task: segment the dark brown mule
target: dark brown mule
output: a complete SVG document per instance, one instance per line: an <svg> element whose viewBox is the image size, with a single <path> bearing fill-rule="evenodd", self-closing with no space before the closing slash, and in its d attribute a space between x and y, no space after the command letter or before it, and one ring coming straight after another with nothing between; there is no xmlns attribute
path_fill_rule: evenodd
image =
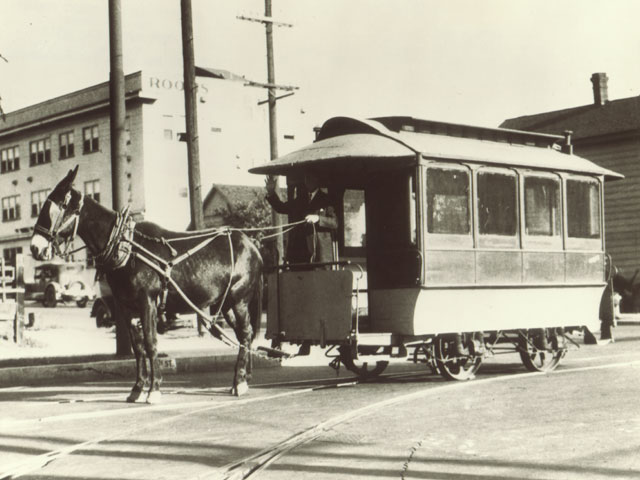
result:
<svg viewBox="0 0 640 480"><path fill-rule="evenodd" d="M157 257L152 263L170 262L178 255L195 247L207 240L207 234L193 239L194 232L179 233L166 230L151 222L136 222L130 243L119 235L126 231L126 225L119 232L119 215L72 188L78 169L77 165L53 190L42 207L31 239L31 251L36 260L50 260L76 233L81 237L89 251L101 265L119 308L128 325L137 365L137 378L127 401L132 402L138 400L143 390L147 388L146 402L153 403L160 398L161 371L158 364L156 329L158 315L157 304L163 293L163 277L143 261L139 255L151 258L148 253ZM216 311L220 310L234 330L240 345L233 382L232 393L239 395L247 391L247 380L250 375L250 348L260 324L262 280L262 260L258 251L246 235L238 231L230 231L209 239L209 243L172 267L170 275L187 297L200 309L211 307ZM193 311L173 288L169 288L166 300L167 311L173 313L185 313ZM141 319L142 333L131 319L136 317ZM126 250L134 242L133 253Z"/></svg>

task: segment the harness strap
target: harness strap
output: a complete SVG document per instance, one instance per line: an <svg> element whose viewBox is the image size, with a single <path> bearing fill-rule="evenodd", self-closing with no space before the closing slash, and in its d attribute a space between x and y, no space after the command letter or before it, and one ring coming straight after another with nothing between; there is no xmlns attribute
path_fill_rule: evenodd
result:
<svg viewBox="0 0 640 480"><path fill-rule="evenodd" d="M170 277L165 277L166 279L176 291L191 308L207 322L209 323L208 328L210 329L214 327L219 334L221 341L229 346L236 348L241 347L237 342L226 334L221 328L216 325L214 320L190 300L177 283ZM164 276L164 271L155 263L139 253L134 251L133 255L161 275Z"/></svg>
<svg viewBox="0 0 640 480"><path fill-rule="evenodd" d="M108 240L101 252L94 256L96 263L102 271L111 270L115 270L124 266L129 260L131 253L131 246L130 242L133 236L135 228L135 222L129 212L128 206L120 212L116 212L116 218Z"/></svg>

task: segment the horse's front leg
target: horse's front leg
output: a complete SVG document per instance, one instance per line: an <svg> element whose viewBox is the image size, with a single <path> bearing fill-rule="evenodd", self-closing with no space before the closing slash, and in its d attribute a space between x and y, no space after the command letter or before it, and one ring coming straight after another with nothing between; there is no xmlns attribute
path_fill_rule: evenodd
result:
<svg viewBox="0 0 640 480"><path fill-rule="evenodd" d="M144 343L144 350L149 363L149 387L146 398L146 403L159 403L161 395L160 390L160 385L162 381L162 375L158 360L157 349L157 336L156 332L157 312L155 303L147 294L142 293L140 298L141 308L141 319Z"/></svg>

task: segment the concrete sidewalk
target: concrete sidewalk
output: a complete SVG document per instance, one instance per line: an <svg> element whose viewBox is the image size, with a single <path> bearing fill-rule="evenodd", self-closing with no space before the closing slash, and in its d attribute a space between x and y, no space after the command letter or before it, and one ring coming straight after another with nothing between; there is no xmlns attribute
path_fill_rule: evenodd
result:
<svg viewBox="0 0 640 480"><path fill-rule="evenodd" d="M86 327L82 324L71 324L64 326L43 327L39 329L25 330L23 343L19 346L7 340L0 340L0 388L68 381L76 382L109 379L129 381L135 378L135 360L132 356L124 358L115 355L115 329L97 329L93 326ZM183 328L158 335L158 348L163 374L174 374L234 370L238 350L224 344L205 331L205 335L200 336L195 328ZM261 356L254 356L254 368L268 368L280 366L280 361ZM254 348L270 344L264 337L264 329L253 344ZM224 329L231 338L236 338L232 330Z"/></svg>
<svg viewBox="0 0 640 480"><path fill-rule="evenodd" d="M25 329L23 343L19 346L7 340L0 339L0 388L27 385L53 383L63 381L76 382L106 379L130 381L135 377L135 361L133 357L123 358L115 356L115 329L96 328L94 320L89 318L87 310L72 308L38 309L38 319L33 328ZM196 328L188 327L158 335L158 349L164 374L176 374L233 370L236 361L237 350L224 344L205 331L205 336L199 336ZM324 364L329 362L319 348L313 348L312 355L281 361L259 356L254 357L254 368ZM622 314L618 320L618 325L640 325L640 314ZM266 327L264 317L263 324L253 347L269 346L270 342L263 337ZM235 338L233 330L224 330L231 338ZM295 353L298 348L292 347L291 353ZM601 338L598 331L596 337Z"/></svg>

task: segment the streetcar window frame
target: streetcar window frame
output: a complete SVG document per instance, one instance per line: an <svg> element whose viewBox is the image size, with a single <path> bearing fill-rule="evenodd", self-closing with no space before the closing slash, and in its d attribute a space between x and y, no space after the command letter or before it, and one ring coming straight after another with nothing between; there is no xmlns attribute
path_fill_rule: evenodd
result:
<svg viewBox="0 0 640 480"><path fill-rule="evenodd" d="M425 194L425 226L426 248L473 248L473 219L472 192L473 172L468 166L433 162L428 164L425 169L425 178L424 182ZM431 175L433 171L444 172L452 174L461 174L466 176L466 189L463 194L459 191L454 194L441 193L435 189L442 185L436 185L438 179ZM459 218L453 219L453 224L459 224L459 228L451 228L452 221L440 220L436 226L434 216L438 213L448 216L451 211L448 206L454 210L454 216ZM434 205L438 202L442 205L442 209L435 208ZM465 209L461 214L467 218L461 218L460 211L463 207ZM459 198L445 198L447 197L461 197ZM441 195L438 200L437 195Z"/></svg>
<svg viewBox="0 0 640 480"><path fill-rule="evenodd" d="M557 173L537 172L526 171L520 172L521 184L522 223L521 227L523 239L523 249L544 249L563 250L563 238L565 229L564 214L564 189L562 176ZM539 229L535 231L530 222L534 222L536 217L540 223L541 215L540 204L529 207L531 199L527 187L528 181L536 182L534 181L552 182L556 185L555 198L556 199L555 214L552 207L548 212L541 212L551 217L546 227L550 230L547 233Z"/></svg>
<svg viewBox="0 0 640 480"><path fill-rule="evenodd" d="M519 197L519 172L509 168L491 167L480 166L474 173L474 214L476 226L477 244L478 248L493 248L516 249L520 248L520 227L519 223L521 217ZM501 192L503 198L480 198L484 193L480 178L486 175L497 177L508 177L512 179L513 191L509 192ZM491 229L485 230L488 221L495 217L503 221L505 204L496 204L502 200L509 200L513 215L508 226L509 230L505 233L505 225L500 225L494 222ZM490 217L484 217L482 213L487 211L487 207L495 208L495 212L490 212Z"/></svg>
<svg viewBox="0 0 640 480"><path fill-rule="evenodd" d="M565 210L565 218L567 249L582 250L601 250L603 246L603 179L578 175L567 175L563 178ZM595 194L590 189L591 194L588 202L584 202L584 198L576 198L571 190L578 184L588 184L592 187L596 187ZM586 235L581 234L585 228L593 233ZM584 215L586 206L588 206L587 219ZM589 221L589 225L585 225L585 221ZM596 227L597 231L592 230ZM578 230L576 235L576 227Z"/></svg>

